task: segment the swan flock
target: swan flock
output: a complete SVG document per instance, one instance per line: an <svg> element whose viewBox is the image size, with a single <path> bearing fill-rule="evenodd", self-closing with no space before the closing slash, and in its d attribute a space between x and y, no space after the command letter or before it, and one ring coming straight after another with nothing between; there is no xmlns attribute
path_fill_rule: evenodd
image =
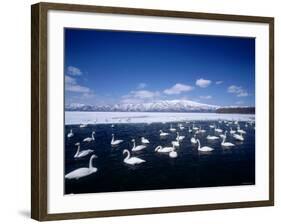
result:
<svg viewBox="0 0 281 224"><path fill-rule="evenodd" d="M241 129L240 125L238 121L225 121L223 122L219 122L220 126L216 125L215 123L208 126L208 129L202 129L202 126L197 127L194 123L191 125L187 121L184 126L183 123L173 126L171 123L168 130L160 129L158 138L160 139L175 138L171 141L171 145L165 146L159 145L155 147L153 151L160 154L167 154L171 158L176 158L179 156L178 151L182 145L190 144L195 149L199 152L211 152L216 149L207 145L202 146L201 143L205 138L205 142L213 144L222 139L220 144L222 149L229 148L235 148L236 144L235 141L243 143L248 130L251 126L255 131L255 127L252 122L247 122L244 126L245 130ZM74 159L82 159L90 156L88 167L81 167L70 172L65 175L65 179L79 179L90 175L98 171L98 168L93 166L93 160L98 158L94 153L94 149L88 148L81 150L81 143L79 142L74 144L77 148L76 152L73 156ZM142 136L138 139L132 137L130 145L132 146L131 150L125 149L121 150L124 156L123 163L132 166L138 165L147 162L145 160L136 155L131 155L136 152L148 150L151 141L146 137ZM120 147L126 142L122 139L116 139L114 134L112 132L110 144L113 150ZM84 144L91 144L95 145L96 140L95 136L96 132L92 131L90 136L80 140ZM66 135L68 141L73 141L72 139L77 138L72 128ZM89 124L81 124L79 127L83 129L87 128ZM234 142L226 141L230 136ZM115 125L112 124L110 128L115 129ZM137 140L142 144L136 144ZM223 123L226 125L222 128ZM189 141L185 141L188 137Z"/></svg>

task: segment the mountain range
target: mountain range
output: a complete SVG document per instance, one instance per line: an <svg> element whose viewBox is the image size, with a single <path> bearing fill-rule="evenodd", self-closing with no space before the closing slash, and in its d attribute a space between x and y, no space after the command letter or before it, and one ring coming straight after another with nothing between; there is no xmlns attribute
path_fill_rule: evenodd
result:
<svg viewBox="0 0 281 224"><path fill-rule="evenodd" d="M92 111L115 112L214 112L221 107L220 106L205 104L192 101L188 100L160 100L155 102L145 103L122 103L110 105L91 105L72 103L65 106L65 111Z"/></svg>

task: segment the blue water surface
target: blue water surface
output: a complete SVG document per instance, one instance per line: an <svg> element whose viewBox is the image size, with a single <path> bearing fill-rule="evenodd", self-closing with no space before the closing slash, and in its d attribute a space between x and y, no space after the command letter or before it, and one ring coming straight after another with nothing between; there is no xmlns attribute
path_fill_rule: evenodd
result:
<svg viewBox="0 0 281 224"><path fill-rule="evenodd" d="M78 179L65 179L65 194L72 194L106 192L171 189L182 188L209 187L247 185L251 185L255 184L255 131L254 126L245 122L239 122L241 128L247 132L244 136L244 142L237 142L228 132L226 141L236 144L231 148L223 148L221 145L221 139L216 141L207 141L206 135L219 135L208 125L215 124L224 130L236 129L236 125L217 121L195 121L189 123L181 122L185 129L180 130L177 122L171 123L167 123L115 124L113 128L110 124L90 124L83 128L78 125L65 125L65 174L82 167L88 167L91 154L85 157L75 159L74 156L77 150L75 143L80 142L81 146L81 150L89 149L93 149L98 158L93 160L93 166L97 168L97 172L85 177ZM125 148L131 150L133 146L131 139L136 139L137 146L141 144L140 137L146 137L150 142L144 150L130 153L135 156L145 160L147 162L134 166L125 164L123 161L125 157L122 152ZM176 139L176 133L171 133L169 130L171 124L179 131L180 135L184 135L185 139L181 142L180 147L176 149L178 156L177 158L170 158L168 154L160 154L154 150L158 145L167 146L171 146L171 141ZM195 133L188 133L188 127L193 125L206 130L206 133L202 133L197 135L201 142L201 146L208 146L215 149L211 152L204 153L197 150L197 145L191 144L190 139ZM115 133L115 138L125 140L119 146L113 147L110 145L112 133ZM95 141L88 143L83 142L83 139L91 136L92 131L95 131ZM159 133L160 129L171 134L166 138L160 138ZM71 128L75 136L70 138L66 137Z"/></svg>

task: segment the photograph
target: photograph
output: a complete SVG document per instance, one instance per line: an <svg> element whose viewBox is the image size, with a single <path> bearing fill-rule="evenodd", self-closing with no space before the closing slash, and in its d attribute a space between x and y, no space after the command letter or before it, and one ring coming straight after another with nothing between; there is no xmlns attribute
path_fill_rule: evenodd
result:
<svg viewBox="0 0 281 224"><path fill-rule="evenodd" d="M247 37L191 34L183 33L170 33L117 30L73 28L64 27L64 72L64 124L64 162L64 195L75 194L176 189L223 187L252 185L256 184L255 154L255 75L256 41L254 37Z"/></svg>

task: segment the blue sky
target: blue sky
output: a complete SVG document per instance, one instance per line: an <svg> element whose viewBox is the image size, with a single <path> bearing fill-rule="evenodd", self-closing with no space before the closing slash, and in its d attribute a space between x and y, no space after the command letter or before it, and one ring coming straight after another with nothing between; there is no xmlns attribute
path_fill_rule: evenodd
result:
<svg viewBox="0 0 281 224"><path fill-rule="evenodd" d="M117 31L74 29L65 28L65 104L76 103L98 105L120 103L138 103L162 100L187 99L198 102L222 106L235 105L251 106L255 105L255 38L190 35Z"/></svg>

